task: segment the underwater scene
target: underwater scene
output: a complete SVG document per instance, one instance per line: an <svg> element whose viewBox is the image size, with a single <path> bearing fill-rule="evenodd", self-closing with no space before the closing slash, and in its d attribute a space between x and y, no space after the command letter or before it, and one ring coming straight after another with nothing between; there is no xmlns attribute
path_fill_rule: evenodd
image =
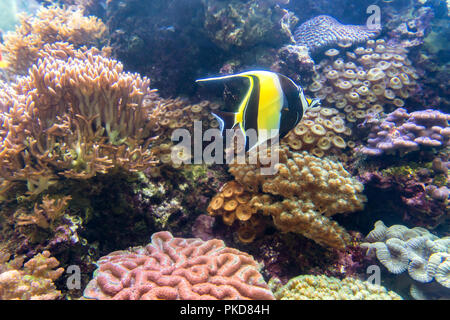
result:
<svg viewBox="0 0 450 320"><path fill-rule="evenodd" d="M450 299L450 125L450 0L0 0L0 300L446 300Z"/></svg>

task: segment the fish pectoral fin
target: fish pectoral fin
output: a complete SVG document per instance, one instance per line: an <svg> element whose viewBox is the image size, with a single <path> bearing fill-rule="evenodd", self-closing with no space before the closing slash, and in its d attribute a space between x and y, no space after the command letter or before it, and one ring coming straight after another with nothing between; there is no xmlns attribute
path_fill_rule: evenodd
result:
<svg viewBox="0 0 450 320"><path fill-rule="evenodd" d="M236 113L221 111L215 111L211 113L217 120L219 123L219 128L221 132L222 136L225 129L232 129L236 124Z"/></svg>

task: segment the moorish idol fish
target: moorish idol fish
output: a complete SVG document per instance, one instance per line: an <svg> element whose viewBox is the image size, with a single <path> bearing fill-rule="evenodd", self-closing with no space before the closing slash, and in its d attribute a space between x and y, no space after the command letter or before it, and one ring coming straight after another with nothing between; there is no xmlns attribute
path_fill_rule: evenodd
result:
<svg viewBox="0 0 450 320"><path fill-rule="evenodd" d="M197 82L221 81L236 78L245 78L249 80L249 87L238 107L236 112L215 111L212 113L219 122L221 132L223 133L224 129L231 129L238 126L242 132L244 137L246 137L246 131L253 128L257 134L258 140L250 145L246 138L246 150L251 150L266 141L275 138L278 130L279 139L283 138L287 133L297 125L302 118L306 110L315 106L321 101L318 99L306 99L303 89L287 77L278 73L267 71L249 71L237 74L195 80ZM265 134L260 134L263 130L267 130Z"/></svg>

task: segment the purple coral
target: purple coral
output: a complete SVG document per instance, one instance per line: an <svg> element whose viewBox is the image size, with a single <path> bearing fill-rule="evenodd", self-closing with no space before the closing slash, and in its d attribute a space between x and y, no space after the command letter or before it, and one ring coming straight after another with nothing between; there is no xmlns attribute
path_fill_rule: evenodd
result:
<svg viewBox="0 0 450 320"><path fill-rule="evenodd" d="M340 43L357 43L366 41L378 35L380 29L370 29L363 25L343 25L331 16L324 15L320 15L309 20L300 25L295 31L294 36L297 45L305 46L312 51L328 46Z"/></svg>
<svg viewBox="0 0 450 320"><path fill-rule="evenodd" d="M447 121L450 120L450 115L431 109L413 112L409 114L404 108L399 108L387 115L385 119L372 119L366 123L372 128L367 141L368 145L359 150L366 155L380 155L384 153L394 153L397 151L404 153L417 150L421 147L439 147L448 145L450 134L450 128Z"/></svg>

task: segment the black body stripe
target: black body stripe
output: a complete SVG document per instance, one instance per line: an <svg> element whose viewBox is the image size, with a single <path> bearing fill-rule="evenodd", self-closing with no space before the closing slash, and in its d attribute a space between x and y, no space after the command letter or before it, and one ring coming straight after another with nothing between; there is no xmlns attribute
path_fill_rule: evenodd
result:
<svg viewBox="0 0 450 320"><path fill-rule="evenodd" d="M257 124L258 122L259 100L260 96L260 82L258 77L253 75L249 75L252 77L254 83L253 90L251 94L247 105L244 110L243 119L243 124L244 130L253 129L258 130Z"/></svg>
<svg viewBox="0 0 450 320"><path fill-rule="evenodd" d="M280 82L281 88L285 96L285 100L288 105L283 105L283 108L281 112L280 127L280 139L284 137L288 132L296 126L301 119L303 115L303 111L306 106L303 106L300 99L298 87L288 78L281 74L277 74ZM284 110L287 108L289 110Z"/></svg>

